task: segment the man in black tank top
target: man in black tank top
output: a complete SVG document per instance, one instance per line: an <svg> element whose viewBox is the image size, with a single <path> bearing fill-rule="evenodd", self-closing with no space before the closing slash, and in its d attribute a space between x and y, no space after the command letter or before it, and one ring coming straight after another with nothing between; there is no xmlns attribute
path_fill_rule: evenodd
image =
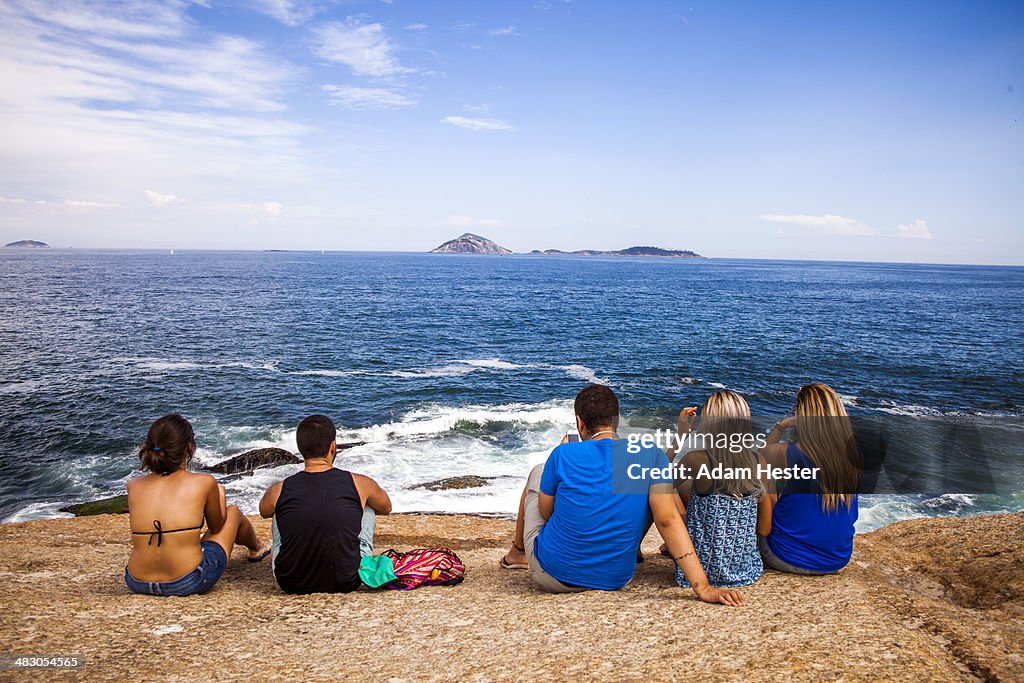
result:
<svg viewBox="0 0 1024 683"><path fill-rule="evenodd" d="M304 458L304 470L271 486L260 501L259 511L264 518L273 517L273 568L276 580L283 591L295 594L351 592L361 585L358 572L361 557L372 555L375 514L390 514L392 507L387 493L371 478L334 467L336 430L331 420L324 415L313 415L302 421L297 430L298 449Z"/></svg>

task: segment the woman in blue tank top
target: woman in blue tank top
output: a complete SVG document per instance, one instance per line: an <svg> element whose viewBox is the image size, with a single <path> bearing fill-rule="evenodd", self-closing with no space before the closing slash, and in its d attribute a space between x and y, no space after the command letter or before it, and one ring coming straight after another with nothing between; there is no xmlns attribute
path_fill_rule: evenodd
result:
<svg viewBox="0 0 1024 683"><path fill-rule="evenodd" d="M770 525L758 531L771 530L766 536L759 536L758 545L765 564L776 570L802 574L824 574L840 571L849 561L853 551L854 525L858 515L857 490L861 465L848 415L837 393L828 385L814 383L803 386L797 394L796 416L779 422L767 439L768 446L761 452L771 467L818 469L816 478L780 480L778 493L771 495ZM782 433L791 426L797 427L796 443L781 442Z"/></svg>

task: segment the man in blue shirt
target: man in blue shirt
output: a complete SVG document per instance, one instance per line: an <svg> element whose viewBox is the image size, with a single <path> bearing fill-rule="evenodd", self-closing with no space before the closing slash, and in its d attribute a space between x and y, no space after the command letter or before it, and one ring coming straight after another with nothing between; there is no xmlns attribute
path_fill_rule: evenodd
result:
<svg viewBox="0 0 1024 683"><path fill-rule="evenodd" d="M660 474L667 464L664 454L655 447L627 447L627 441L618 438L619 404L614 392L604 385L590 385L577 395L574 406L580 442L568 442L568 437L552 452L547 461L531 470L521 501L513 546L500 563L507 568L529 568L536 585L549 592L577 592L590 589L617 590L629 582L635 572L639 548L652 519L680 568L701 600L735 606L744 602L739 591L711 587L693 549L693 545L677 507L671 478Z"/></svg>

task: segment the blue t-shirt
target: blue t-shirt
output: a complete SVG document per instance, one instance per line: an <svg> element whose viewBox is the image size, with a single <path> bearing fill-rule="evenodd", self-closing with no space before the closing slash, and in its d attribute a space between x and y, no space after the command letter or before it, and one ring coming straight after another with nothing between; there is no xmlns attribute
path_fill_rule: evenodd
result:
<svg viewBox="0 0 1024 683"><path fill-rule="evenodd" d="M540 485L541 493L555 497L554 511L535 541L534 553L542 568L553 577L566 584L602 590L618 590L632 578L636 568L636 555L651 518L647 494L649 486L656 483L672 484L672 479L664 469L669 466L665 454L655 447L640 448L638 453L628 454L626 440L599 439L594 441L571 442L557 446L546 461ZM643 468L658 470L654 474Z"/></svg>
<svg viewBox="0 0 1024 683"><path fill-rule="evenodd" d="M858 506L856 494L849 507L841 503L835 510L826 512L822 508L820 489L813 480L793 480L787 483L772 512L772 529L766 541L773 554L785 562L799 568L820 572L835 572L846 566L851 558L855 531L854 524L858 516ZM793 444L789 444L787 451L787 467L813 468L813 463Z"/></svg>

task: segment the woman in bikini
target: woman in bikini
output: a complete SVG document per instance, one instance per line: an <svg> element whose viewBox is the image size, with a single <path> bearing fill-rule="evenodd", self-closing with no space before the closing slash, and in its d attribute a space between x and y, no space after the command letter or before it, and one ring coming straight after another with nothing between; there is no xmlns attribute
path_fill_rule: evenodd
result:
<svg viewBox="0 0 1024 683"><path fill-rule="evenodd" d="M210 590L223 573L235 543L248 548L248 561L259 562L270 552L270 545L260 541L250 521L233 505L227 507L224 490L211 475L188 472L187 467L196 449L192 425L179 414L171 414L154 421L139 452L142 468L150 473L128 481L127 490L133 550L125 570L125 583L132 592L160 596L201 594ZM205 520L207 532L199 536Z"/></svg>

